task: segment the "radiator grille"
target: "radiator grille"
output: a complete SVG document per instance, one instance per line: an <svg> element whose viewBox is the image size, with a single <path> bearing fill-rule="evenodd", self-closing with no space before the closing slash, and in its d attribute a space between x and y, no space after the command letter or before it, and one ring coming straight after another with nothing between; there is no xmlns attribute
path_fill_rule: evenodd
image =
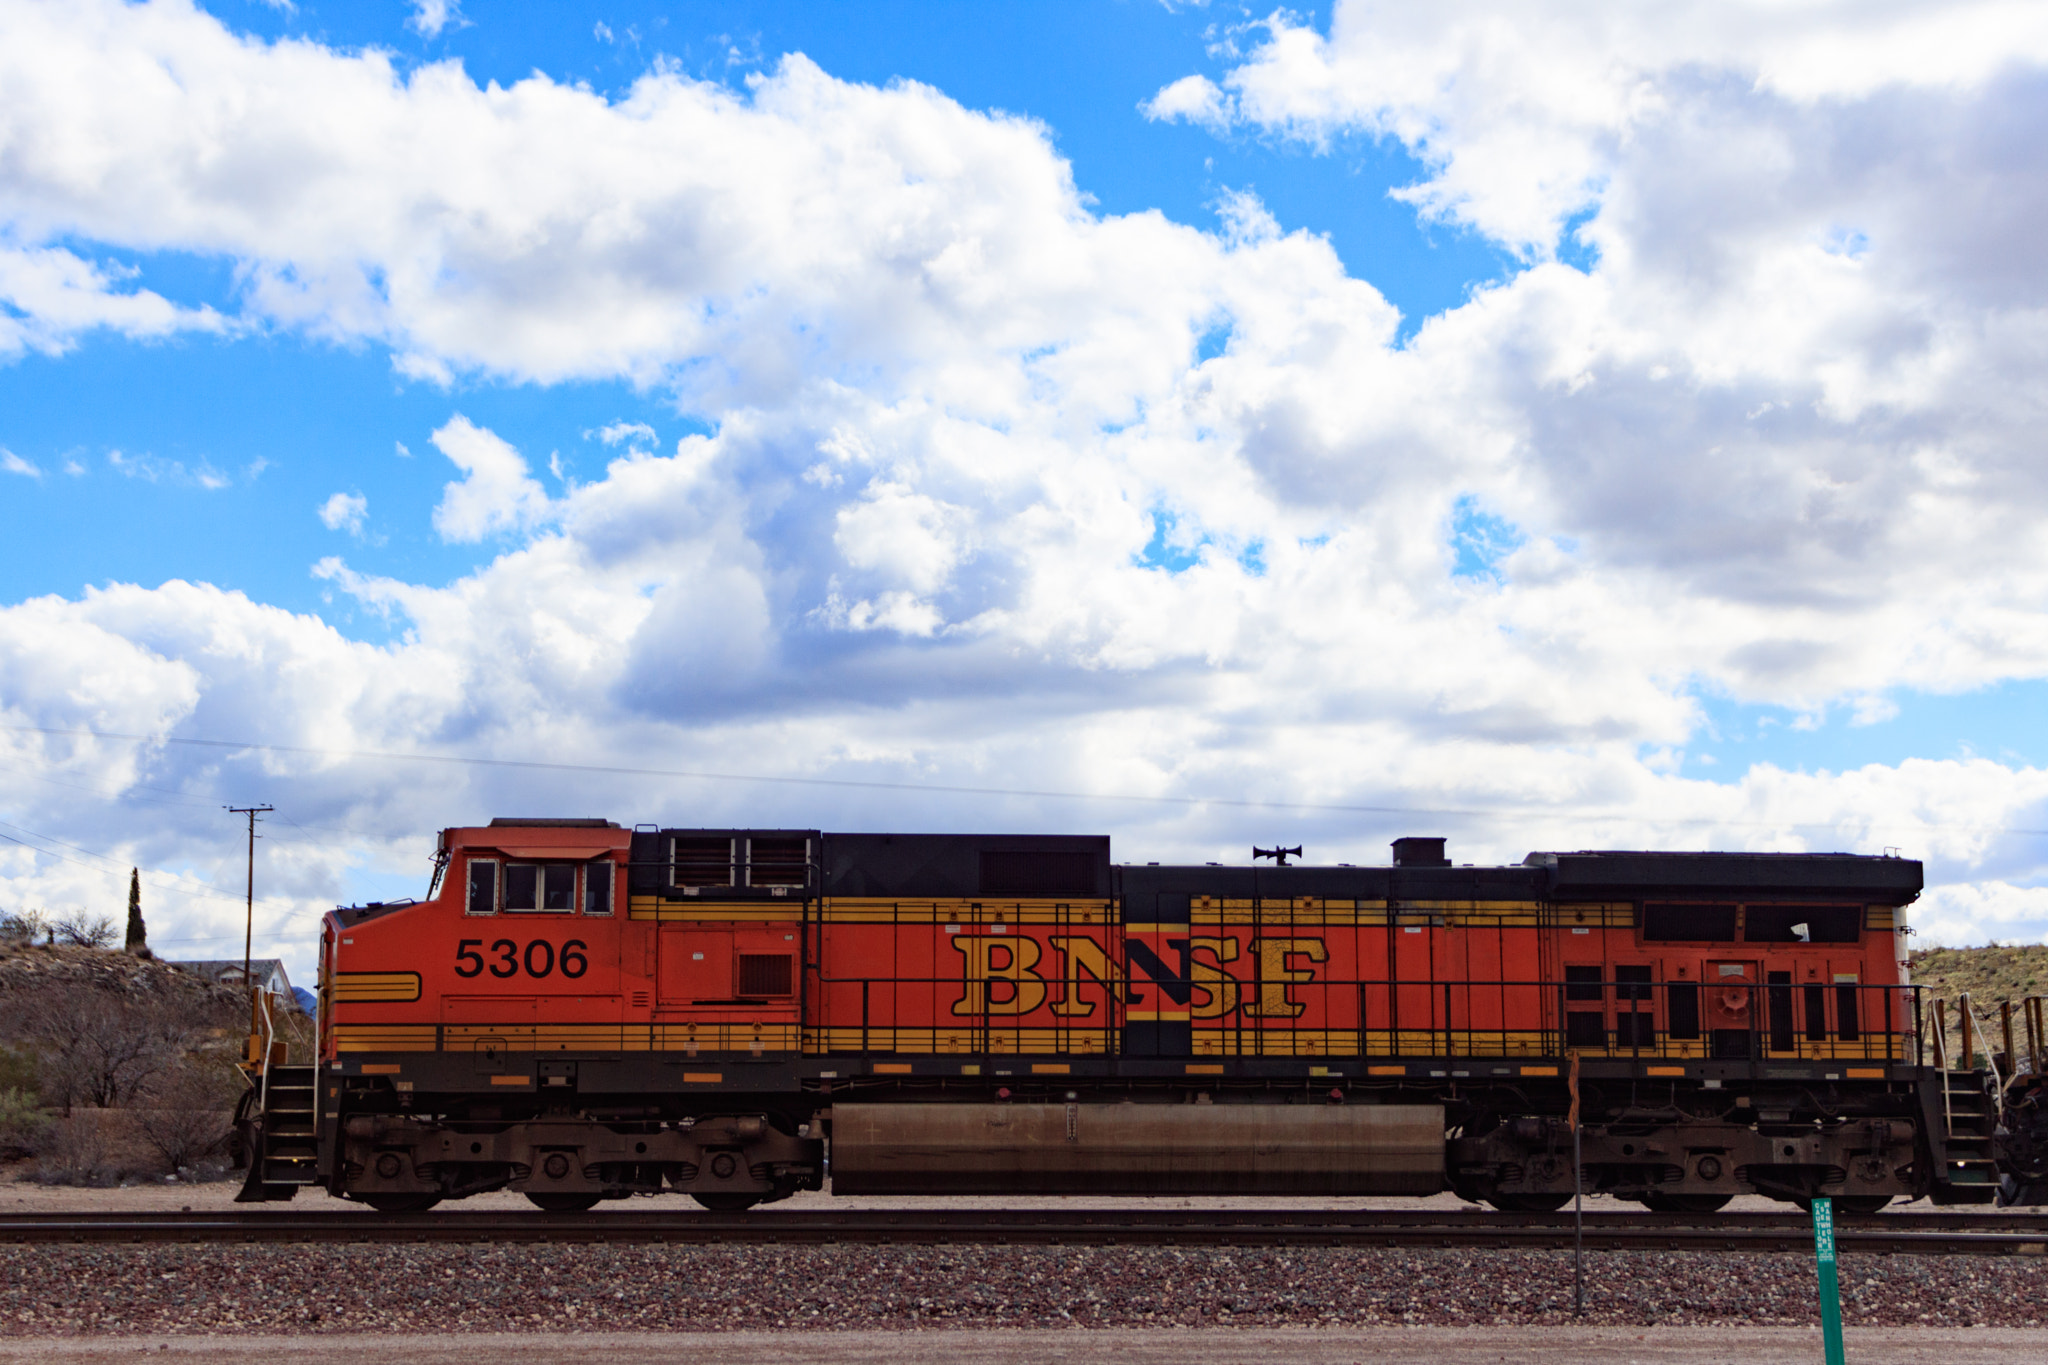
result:
<svg viewBox="0 0 2048 1365"><path fill-rule="evenodd" d="M728 838L679 837L673 840L673 883L679 887L727 886L732 884L732 840Z"/></svg>
<svg viewBox="0 0 2048 1365"><path fill-rule="evenodd" d="M785 996L792 993L792 957L784 954L742 954L738 956L738 994L744 997Z"/></svg>

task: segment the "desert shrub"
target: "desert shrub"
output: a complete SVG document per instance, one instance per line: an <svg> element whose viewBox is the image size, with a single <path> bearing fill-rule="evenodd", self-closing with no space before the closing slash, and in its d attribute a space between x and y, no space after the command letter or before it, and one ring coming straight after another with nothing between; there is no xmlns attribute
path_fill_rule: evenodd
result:
<svg viewBox="0 0 2048 1365"><path fill-rule="evenodd" d="M0 1159L16 1160L35 1155L42 1144L50 1124L34 1093L18 1087L0 1088Z"/></svg>
<svg viewBox="0 0 2048 1365"><path fill-rule="evenodd" d="M153 1077L134 1116L140 1137L172 1173L187 1170L226 1151L231 1134L232 1112L245 1084L232 1063L223 1058L203 1055L179 1060Z"/></svg>
<svg viewBox="0 0 2048 1365"><path fill-rule="evenodd" d="M52 926L48 917L40 910L23 910L0 913L0 940L26 944L33 943L50 936Z"/></svg>
<svg viewBox="0 0 2048 1365"><path fill-rule="evenodd" d="M79 1103L104 1108L122 1105L139 1094L151 1076L188 1054L215 1021L187 1002L90 988L52 986L0 996L0 1033L33 1048L37 1056L38 1088L45 1103L68 1112Z"/></svg>
<svg viewBox="0 0 2048 1365"><path fill-rule="evenodd" d="M54 921L55 939L60 944L90 948L110 948L116 940L116 930L113 920L106 916L91 916L84 912L78 912Z"/></svg>
<svg viewBox="0 0 2048 1365"><path fill-rule="evenodd" d="M46 1184L101 1185L110 1183L117 1177L119 1166L109 1114L81 1111L69 1116L52 1120L39 1139L37 1155L37 1177Z"/></svg>
<svg viewBox="0 0 2048 1365"><path fill-rule="evenodd" d="M28 1049L0 1044L0 1090L17 1090L33 1092L39 1088L37 1078L38 1069L36 1054Z"/></svg>

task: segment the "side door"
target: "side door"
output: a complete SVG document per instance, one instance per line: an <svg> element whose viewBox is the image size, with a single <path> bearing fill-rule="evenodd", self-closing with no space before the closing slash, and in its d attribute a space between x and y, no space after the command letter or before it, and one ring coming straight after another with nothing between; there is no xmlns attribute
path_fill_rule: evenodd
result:
<svg viewBox="0 0 2048 1365"><path fill-rule="evenodd" d="M735 994L734 965L734 935L730 928L708 928L687 922L661 924L657 949L656 1008L665 1010L689 1008L697 1003L731 1003Z"/></svg>
<svg viewBox="0 0 2048 1365"><path fill-rule="evenodd" d="M1753 1055L1752 1038L1759 1025L1758 1015L1762 1007L1760 962L1746 959L1711 958L1703 963L1702 988L1705 1023L1709 1041L1708 1055L1713 1058L1746 1059Z"/></svg>

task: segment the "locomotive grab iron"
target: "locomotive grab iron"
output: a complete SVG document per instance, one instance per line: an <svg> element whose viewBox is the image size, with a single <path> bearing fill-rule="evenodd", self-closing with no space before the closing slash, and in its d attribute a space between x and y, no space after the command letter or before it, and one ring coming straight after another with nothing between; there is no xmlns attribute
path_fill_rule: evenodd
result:
<svg viewBox="0 0 2048 1365"><path fill-rule="evenodd" d="M730 1210L826 1185L838 1193L1458 1194L1514 1211L1559 1208L1574 1189L1568 1079L1577 1058L1583 1186L1663 1209L1708 1212L1740 1192L1874 1209L1899 1196L1962 1204L2048 1192L2047 1134L2001 1126L2001 1080L1951 1055L1946 1020L1903 979L1902 912L1923 886L1919 862L1842 854L1538 853L1511 867L1452 866L1439 839L1397 839L1391 867L1113 865L1107 837L661 829L590 820L505 820L443 832L428 898L331 911L320 932L316 1062L295 1068L264 1029L252 1038L241 1126L251 1165L242 1200L289 1198L303 1185L393 1211L506 1188L551 1211L669 1190Z"/></svg>

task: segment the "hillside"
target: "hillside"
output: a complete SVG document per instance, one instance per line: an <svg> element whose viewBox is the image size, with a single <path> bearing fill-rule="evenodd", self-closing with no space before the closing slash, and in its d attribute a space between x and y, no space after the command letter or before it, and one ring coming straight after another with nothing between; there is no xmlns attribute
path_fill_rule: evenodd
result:
<svg viewBox="0 0 2048 1365"><path fill-rule="evenodd" d="M160 961L138 958L118 950L58 945L31 945L0 940L0 1003L11 992L26 992L49 986L109 990L132 998L151 999L219 1013L230 1024L247 1016L245 998L240 991Z"/></svg>
<svg viewBox="0 0 2048 1365"><path fill-rule="evenodd" d="M2000 1002L2048 992L2048 945L1964 948L1933 948L1911 951L1909 958L1911 980L1936 997L1952 1001L1961 993L1967 991L1980 1018L1987 1018Z"/></svg>

